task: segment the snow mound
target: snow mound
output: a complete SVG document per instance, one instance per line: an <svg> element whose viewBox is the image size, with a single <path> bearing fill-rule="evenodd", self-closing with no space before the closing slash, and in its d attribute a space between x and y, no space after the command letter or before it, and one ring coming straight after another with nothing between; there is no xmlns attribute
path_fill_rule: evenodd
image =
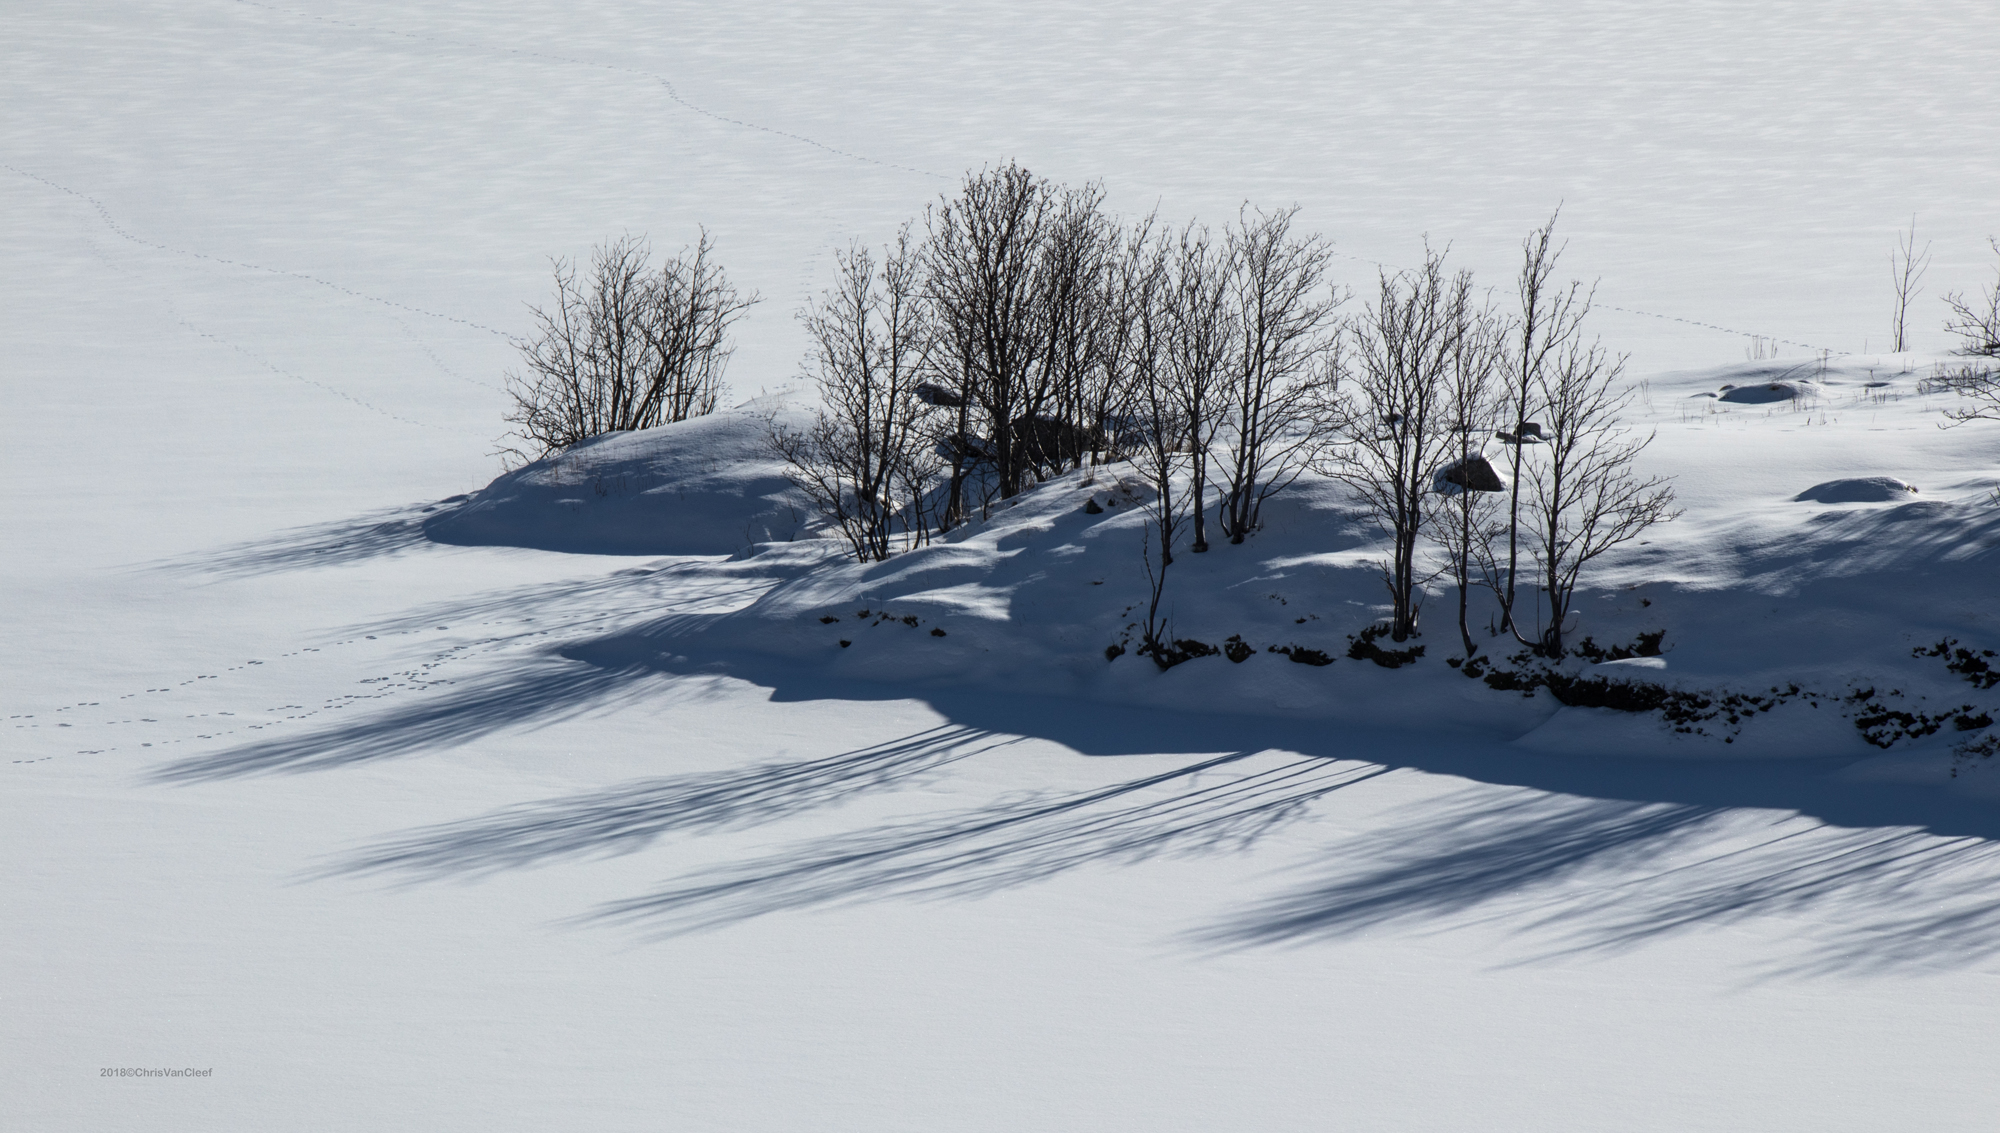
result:
<svg viewBox="0 0 2000 1133"><path fill-rule="evenodd" d="M1840 503L1904 502L1919 491L1916 487L1902 480L1891 477L1880 476L1831 480L1817 484L1792 498L1799 502Z"/></svg>
<svg viewBox="0 0 2000 1133"><path fill-rule="evenodd" d="M810 513L806 500L785 477L783 463L772 454L766 441L773 420L797 413L775 397L700 418L639 431L603 435L500 476L454 509L437 514L424 523L424 533L435 542L458 545L510 546L578 553L648 555L727 555L757 543L786 541L797 537Z"/></svg>
<svg viewBox="0 0 2000 1133"><path fill-rule="evenodd" d="M1810 381L1778 380L1759 384L1726 386L1717 395L1719 401L1741 404L1768 404L1792 401L1815 396L1820 392L1818 385Z"/></svg>

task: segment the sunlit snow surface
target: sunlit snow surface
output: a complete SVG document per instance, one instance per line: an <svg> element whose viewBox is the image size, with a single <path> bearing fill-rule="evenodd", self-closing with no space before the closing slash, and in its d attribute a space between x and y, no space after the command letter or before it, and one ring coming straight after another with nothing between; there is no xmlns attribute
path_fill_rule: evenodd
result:
<svg viewBox="0 0 2000 1133"><path fill-rule="evenodd" d="M1415 670L1206 658L1164 675L1102 653L1141 587L1129 511L1081 514L1117 477L1060 480L949 543L872 569L837 565L817 540L721 546L681 559L435 543L424 531L496 475L508 341L547 289L547 261L628 229L672 248L707 224L736 278L762 293L730 373L739 399L791 384L803 341L791 317L848 239L883 240L969 168L1013 157L1057 179L1103 178L1117 208L1222 221L1241 203L1291 204L1338 242L1347 283L1419 257L1424 234L1504 291L1520 236L1562 202L1570 269L1600 281L1598 329L1632 360L1650 467L1675 475L1687 516L1606 567L1582 632L1670 631L1663 678L1705 688L1891 681L1909 697L1993 699L1909 651L1947 636L1994 649L1995 427L1939 432L1926 355L1886 356L1889 247L1913 214L1936 255L1912 318L1919 352L1946 350L1938 295L1988 280L2000 168L2000 16L1985 4L1225 6L658 7L15 5L0 36L4 524L0 1124L32 1129L1883 1129L1987 1129L2000 1103L1984 1048L2000 1001L2000 814L1979 768L1950 779L1947 734L1879 753L1827 709L1786 704L1719 748L1637 720L1491 692L1441 670L1454 636L1437 605ZM1183 558L1186 632L1329 650L1372 615L1367 539L1323 488L1304 487L1249 545ZM1918 489L1874 503L1824 485L1884 477ZM203 1079L102 1078L118 1067L214 1069ZM1719 395L1778 381L1809 394L1767 402Z"/></svg>

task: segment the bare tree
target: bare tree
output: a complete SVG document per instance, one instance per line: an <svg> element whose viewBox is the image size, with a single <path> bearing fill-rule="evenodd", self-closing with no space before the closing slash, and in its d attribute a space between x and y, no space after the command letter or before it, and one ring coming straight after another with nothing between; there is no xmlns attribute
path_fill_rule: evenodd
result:
<svg viewBox="0 0 2000 1133"><path fill-rule="evenodd" d="M837 255L839 282L799 316L814 343L806 367L817 383L823 403L812 424L801 432L775 427L771 442L788 463L790 479L842 533L860 562L888 559L898 518L907 536L921 541L926 531L925 503L938 466L922 423L928 408L917 392L927 340L920 298L920 267L906 226L878 264L867 249L857 246Z"/></svg>
<svg viewBox="0 0 2000 1133"><path fill-rule="evenodd" d="M1122 461L1143 445L1134 424L1139 418L1145 384L1159 380L1163 330L1158 324L1159 293L1164 273L1157 214L1149 214L1128 227L1115 228L1117 240L1103 284L1099 326L1101 367L1082 393L1082 419L1097 435L1105 462Z"/></svg>
<svg viewBox="0 0 2000 1133"><path fill-rule="evenodd" d="M1176 491L1176 477L1187 426L1182 402L1174 394L1170 372L1174 332L1172 251L1167 240L1156 238L1148 224L1131 234L1126 243L1115 295L1121 316L1121 368L1130 379L1131 413L1120 429L1133 466L1145 479L1152 493L1146 503L1147 526L1142 541L1142 561L1149 584L1149 601L1139 653L1150 656L1162 670L1174 664L1170 629L1162 608L1167 578L1189 511L1189 496Z"/></svg>
<svg viewBox="0 0 2000 1133"><path fill-rule="evenodd" d="M1916 220L1913 215L1908 231L1898 233L1898 246L1890 255L1891 274L1896 296L1892 320L1893 351L1899 353L1908 350L1907 319L1910 302L1922 290L1920 285L1931 259L1928 241L1920 253L1915 248Z"/></svg>
<svg viewBox="0 0 2000 1133"><path fill-rule="evenodd" d="M1235 545L1259 525L1262 501L1291 483L1303 468L1312 437L1312 378L1330 356L1335 340L1334 315L1342 297L1324 281L1332 250L1320 236L1293 236L1291 227L1297 207L1270 213L1254 212L1246 206L1228 237L1232 318L1238 334L1224 378L1227 411L1226 449L1219 471L1225 489L1218 515L1220 530Z"/></svg>
<svg viewBox="0 0 2000 1133"><path fill-rule="evenodd" d="M931 313L931 349L927 352L925 371L928 380L917 387L919 398L943 412L933 417L935 449L949 466L945 498L938 510L938 530L941 535L967 519L966 489L970 475L991 448L977 439L972 428L976 403L971 394L978 380L972 322L943 316L927 294L926 310Z"/></svg>
<svg viewBox="0 0 2000 1133"><path fill-rule="evenodd" d="M1496 522L1506 487L1483 453L1500 409L1497 381L1504 362L1506 326L1489 311L1461 304L1455 312L1462 325L1453 332L1459 343L1452 355L1444 399L1453 452L1450 462L1435 476L1432 526L1458 593L1457 624L1467 662L1478 653L1468 618L1470 593L1475 585L1493 586L1500 580L1493 558L1493 540L1504 531Z"/></svg>
<svg viewBox="0 0 2000 1133"><path fill-rule="evenodd" d="M1216 244L1206 229L1192 222L1180 231L1169 266L1165 294L1167 328L1166 365L1167 391L1175 403L1189 458L1189 492L1193 523L1191 551L1206 552L1205 505L1209 451L1226 410L1225 384L1237 330L1236 313L1230 302L1230 250Z"/></svg>
<svg viewBox="0 0 2000 1133"><path fill-rule="evenodd" d="M517 461L533 460L602 433L648 428L713 412L719 396L723 371L730 355L729 328L759 297L737 292L715 259L713 242L704 230L695 246L667 259L657 273L650 267L651 250L643 237L624 236L594 249L588 279L580 278L572 261L554 260L557 296L550 308L530 308L538 328L532 337L517 344L526 371L508 378L514 408L507 417L524 446L504 450Z"/></svg>
<svg viewBox="0 0 2000 1133"><path fill-rule="evenodd" d="M1528 493L1541 592L1547 600L1546 616L1533 638L1520 634L1520 618L1514 619L1516 637L1549 659L1563 657L1566 628L1580 576L1586 566L1613 548L1639 537L1652 525L1675 518L1672 489L1664 478L1639 474L1634 464L1653 436L1634 437L1619 421L1632 393L1613 390L1623 370L1623 359L1610 357L1599 344L1570 341L1537 377L1537 397L1544 415L1540 465L1529 478Z"/></svg>
<svg viewBox="0 0 2000 1133"><path fill-rule="evenodd" d="M926 296L949 347L940 357L953 366L957 388L951 391L969 412L979 410L989 435L1000 497L1011 497L1023 487L1023 455L1014 435L1014 421L1033 414L1038 393L1047 387L1041 373L1049 360L1049 324L1043 267L1045 235L1055 221L1060 203L1056 189L1013 163L968 176L957 198L943 200L929 211L926 251Z"/></svg>
<svg viewBox="0 0 2000 1133"><path fill-rule="evenodd" d="M1517 279L1518 319L1512 329L1512 353L1505 365L1508 386L1503 411L1509 427L1499 437L1509 445L1509 489L1505 569L1495 593L1501 608L1501 629L1513 629L1521 544L1521 492L1524 451L1542 441L1537 414L1537 389L1552 360L1576 340L1592 303L1592 293L1576 280L1562 287L1553 280L1563 248L1553 244L1553 230L1560 214L1559 208L1543 226L1530 233L1523 243L1523 265Z"/></svg>
<svg viewBox="0 0 2000 1133"><path fill-rule="evenodd" d="M1469 272L1446 277L1443 254L1427 249L1423 269L1380 277L1378 297L1351 327L1352 362L1340 368L1330 409L1335 431L1332 443L1315 458L1321 471L1351 486L1392 543L1383 574L1392 599L1390 636L1400 643L1417 632L1420 587L1418 541L1428 514L1427 494L1444 463L1457 453L1457 441L1450 431L1451 385L1459 351L1466 347L1471 284Z"/></svg>
<svg viewBox="0 0 2000 1133"><path fill-rule="evenodd" d="M1951 314L1945 326L1946 331L1959 336L1961 343L1957 353L1971 356L2000 357L2000 276L1996 276L1995 283L1984 291L1980 299L1968 299L1964 293L1955 291L1946 294L1944 300ZM2000 258L2000 238L1989 237L1989 243L1996 256Z"/></svg>
<svg viewBox="0 0 2000 1133"><path fill-rule="evenodd" d="M1109 294L1121 245L1120 227L1102 208L1103 190L1098 184L1063 190L1041 254L1041 279L1047 326L1047 358L1039 370L1040 386L1030 393L1026 418L1016 423L1027 472L1041 479L1081 466L1087 453L1104 448L1104 419L1121 393L1115 387L1116 364L1110 359L1116 327Z"/></svg>

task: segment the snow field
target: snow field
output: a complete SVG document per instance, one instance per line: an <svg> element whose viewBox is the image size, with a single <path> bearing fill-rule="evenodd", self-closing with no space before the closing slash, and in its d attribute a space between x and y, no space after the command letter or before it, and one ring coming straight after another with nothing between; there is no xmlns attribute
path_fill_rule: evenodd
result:
<svg viewBox="0 0 2000 1133"><path fill-rule="evenodd" d="M1880 752L1795 701L1760 715L1723 754L1638 719L1494 694L1445 670L1434 606L1425 661L1412 671L1205 658L1163 675L1100 654L1136 574L1124 512L1083 526L1080 484L1057 483L950 545L871 570L823 563L813 544L613 556L426 540L423 524L494 476L508 341L546 290L546 260L630 229L670 248L708 224L734 277L764 293L730 372L740 399L789 384L802 349L790 313L827 280L829 247L885 238L966 169L1011 157L1060 180L1102 177L1120 209L1220 220L1242 201L1302 204L1362 285L1431 238L1504 287L1522 235L1561 201L1572 271L1601 281L1601 333L1632 355L1658 468L1674 472L1688 515L1606 571L1589 615L1600 642L1665 623L1668 679L1703 684L1894 679L1912 698L1980 695L1913 649L1947 636L1992 648L1987 492L2000 476L1985 427L1939 433L1922 356L1885 357L1891 234L1913 214L1938 254L1914 319L1920 351L1941 350L1935 296L1982 280L1993 176L1995 18L1983 4L1557 9L1529 5L837 8L358 4L331 11L208 3L23 6L0 39L0 278L4 745L0 1123L34 1129L1281 1128L1985 1129L1996 1102L1981 1043L1995 1008L1994 812L1978 771L1949 779L1946 735ZM1184 557L1179 625L1210 638L1306 633L1263 593L1298 586L1334 650L1379 600L1337 501L1303 490L1251 546ZM1751 333L1780 339L1779 367L1845 350L1806 402L1740 403L1699 396L1780 377L1736 358ZM1914 501L1823 505L1792 498L1822 482L1874 475L1916 484ZM926 619L832 645L814 615L863 600ZM99 1078L118 1066L214 1067L207 1079Z"/></svg>

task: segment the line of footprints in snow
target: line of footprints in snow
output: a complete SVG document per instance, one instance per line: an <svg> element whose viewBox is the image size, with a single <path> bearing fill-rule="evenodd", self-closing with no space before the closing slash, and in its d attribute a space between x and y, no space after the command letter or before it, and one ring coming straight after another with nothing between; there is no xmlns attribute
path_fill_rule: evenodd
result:
<svg viewBox="0 0 2000 1133"><path fill-rule="evenodd" d="M465 628L507 627L517 631L455 644L415 667L358 681L371 690L329 697L316 708L287 703L255 713L256 722L235 712L221 710L176 716L134 716L91 721L57 719L67 714L80 715L83 709L105 707L104 700L83 701L61 707L48 714L20 713L7 716L13 730L89 728L94 726L159 725L172 720L214 720L228 726L183 737L139 741L138 748L155 749L192 741L208 741L304 721L324 713L410 691L422 691L455 683L450 679L430 676L437 668L514 643L582 630L625 615L626 610L617 606L550 621L533 617L498 618L461 625ZM113 706L143 697L170 695L195 685L266 665L265 661L249 660L214 674L199 674L172 685L123 694L109 703ZM448 624L359 636L326 644L328 650L391 637L450 631ZM305 646L278 656L279 661L321 653L322 647ZM100 755L121 751L120 745L76 749L72 755ZM49 761L56 755L7 761L16 765Z"/></svg>
<svg viewBox="0 0 2000 1133"><path fill-rule="evenodd" d="M85 701L63 706L44 716L32 713L11 714L8 719L15 730L166 723L170 719L226 721L235 725L180 738L140 741L139 748L162 748L189 741L206 741L301 721L365 701L382 699L405 691L429 689L453 683L450 679L430 677L431 672L474 651L484 651L514 638L492 637L453 645L413 668L362 680L358 683L376 687L366 693L347 693L329 698L315 708L290 703L263 710L258 723L231 711L192 713L176 716L140 716L73 722L54 718L69 714L81 714L82 709L104 707L105 701ZM111 704L152 696L170 695L205 681L221 680L227 675L267 664L260 660L249 660L214 674L200 674L175 684L119 695ZM409 630L387 635L364 635L328 644L325 648L337 648L390 636L413 635L433 631ZM323 652L322 647L303 647L278 656L280 661ZM98 755L121 751L117 744L98 748L78 748L73 755ZM11 759L10 764L38 763L57 758L51 755L30 759ZM552 632L544 628L525 636L533 636ZM451 627L439 625L434 631L447 631Z"/></svg>

